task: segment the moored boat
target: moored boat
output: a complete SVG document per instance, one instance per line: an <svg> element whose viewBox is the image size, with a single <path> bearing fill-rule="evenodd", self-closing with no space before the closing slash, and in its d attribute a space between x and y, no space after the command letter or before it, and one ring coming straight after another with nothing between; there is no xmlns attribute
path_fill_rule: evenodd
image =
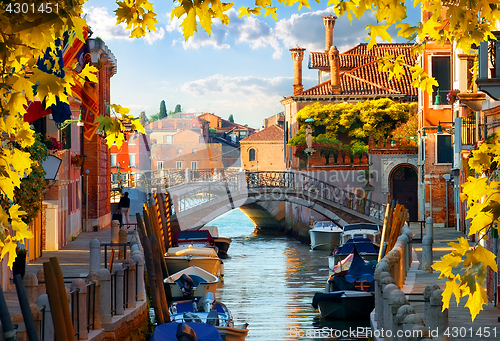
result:
<svg viewBox="0 0 500 341"><path fill-rule="evenodd" d="M173 274L190 267L194 265L207 271L215 276L219 277L221 274L221 261L217 254L216 250L214 248L204 247L198 247L192 245L168 248L165 258L168 274Z"/></svg>
<svg viewBox="0 0 500 341"><path fill-rule="evenodd" d="M219 236L218 230L217 226L204 226L199 230L206 230L210 232L210 234L214 240L215 246L217 247L218 251L218 256L222 259L228 258L227 257L227 253L231 242L231 238Z"/></svg>
<svg viewBox="0 0 500 341"><path fill-rule="evenodd" d="M310 236L311 243L310 246L312 250L318 249L325 250L332 250L335 246L339 245L342 233L342 229L330 221L315 221L312 229L308 231Z"/></svg>
<svg viewBox="0 0 500 341"><path fill-rule="evenodd" d="M368 238L373 244L380 245L381 234L380 230L379 225L372 223L354 223L352 224L348 224L343 227L341 242L341 244L345 244L349 239L356 238Z"/></svg>
<svg viewBox="0 0 500 341"><path fill-rule="evenodd" d="M208 292L211 292L215 294L215 292L219 283L219 278L211 273L197 266L193 265L174 274L164 279L164 285L168 300L179 300L191 298L197 298L201 297Z"/></svg>
<svg viewBox="0 0 500 341"><path fill-rule="evenodd" d="M358 252L355 243L353 247L352 259L350 263L349 269L344 277L342 270L340 273L334 273L327 282L327 286L324 293L317 293L314 295L312 305L319 310L322 316L329 319L363 319L369 316L374 307L374 267L363 259Z"/></svg>
<svg viewBox="0 0 500 341"><path fill-rule="evenodd" d="M157 326L150 341L190 341L194 340L203 341L223 341L223 339L215 326L204 323L186 322L171 322L163 324Z"/></svg>
<svg viewBox="0 0 500 341"><path fill-rule="evenodd" d="M248 333L247 324L236 326L235 327L232 315L228 308L223 304L216 301L213 293L206 293L199 301L195 300L187 300L175 302L170 306L170 319L174 322L194 322L210 324L216 327L224 341L243 341Z"/></svg>

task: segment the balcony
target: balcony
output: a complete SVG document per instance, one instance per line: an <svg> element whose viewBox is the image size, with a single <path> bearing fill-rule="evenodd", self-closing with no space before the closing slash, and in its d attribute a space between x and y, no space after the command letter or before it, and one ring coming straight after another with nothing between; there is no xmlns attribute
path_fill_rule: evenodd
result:
<svg viewBox="0 0 500 341"><path fill-rule="evenodd" d="M500 62L497 62L497 56L500 56L499 49L500 51L500 31L492 31L497 40L491 40L481 43L479 49L479 74L476 82L479 92L480 90L496 100L499 100L500 96Z"/></svg>

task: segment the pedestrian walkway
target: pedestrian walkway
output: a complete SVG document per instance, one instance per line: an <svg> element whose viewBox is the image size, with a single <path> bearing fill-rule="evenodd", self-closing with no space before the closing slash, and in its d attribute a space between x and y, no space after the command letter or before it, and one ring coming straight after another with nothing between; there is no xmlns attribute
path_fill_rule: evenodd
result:
<svg viewBox="0 0 500 341"><path fill-rule="evenodd" d="M500 340L500 309L491 303L485 306L472 323L469 309L465 307L468 298L462 298L458 307L457 307L454 295L450 300L449 317L449 339L462 341L473 340L477 340L483 338L493 340ZM438 284L443 291L446 286L446 280L442 279L438 279L439 272L428 273L421 271L422 257L422 243L413 244L413 255L417 257L418 262L415 267L408 273L403 292L415 294L422 293L427 285L433 283ZM453 249L447 244L451 242L456 242L456 239L465 235L457 231L452 228L433 228L433 258L434 262L439 261L441 257ZM423 318L424 307L424 303L410 300L422 300L423 296L409 295L407 297L417 313ZM420 235L420 227L412 229L413 235ZM489 331L489 337L485 334Z"/></svg>
<svg viewBox="0 0 500 341"><path fill-rule="evenodd" d="M43 268L43 263L48 262L50 258L57 257L65 282L66 287L70 287L72 280L79 278L85 279L89 273L90 263L90 251L89 247L90 241L94 238L99 239L101 243L111 243L111 228L107 227L96 232L82 232L73 240L59 250L55 251L43 251L42 256L34 261L29 262L26 268L26 274L31 273L36 275L39 270ZM113 326L119 327L123 323L127 323L141 312L145 310L147 306L146 301L138 302L136 308L130 309L125 309L125 315L113 315L112 322L105 327L106 331L104 329L94 330L90 330L88 340L94 341L103 340L108 332L109 327L113 328ZM19 305L15 286L12 279L10 289L4 289L4 293L11 317L17 315L21 315L21 310ZM104 247L101 247L101 266L104 267ZM135 230L134 226L128 230L128 239L129 241ZM107 261L109 265L110 252L108 247ZM135 218L130 217L131 223L135 223ZM23 330L24 326L20 323L20 329ZM18 323L15 318L12 323Z"/></svg>

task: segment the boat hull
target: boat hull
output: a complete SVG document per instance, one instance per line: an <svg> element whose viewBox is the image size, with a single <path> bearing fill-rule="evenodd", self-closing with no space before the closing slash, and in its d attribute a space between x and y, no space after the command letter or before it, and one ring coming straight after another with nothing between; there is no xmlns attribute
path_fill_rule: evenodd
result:
<svg viewBox="0 0 500 341"><path fill-rule="evenodd" d="M201 268L215 276L219 277L220 275L221 262L219 258L207 257L200 257L178 256L169 256L165 258L168 274L174 274L184 269L194 266Z"/></svg>
<svg viewBox="0 0 500 341"><path fill-rule="evenodd" d="M227 254L231 241L231 239L226 237L216 237L215 239L214 237L215 244L218 249L218 256L223 259L227 258Z"/></svg>
<svg viewBox="0 0 500 341"><path fill-rule="evenodd" d="M332 270L336 267L335 266L345 258L349 256L349 254L337 254L333 256L328 256L329 269ZM377 254L367 253L360 253L360 254L365 261L369 262L372 260L378 261L378 252Z"/></svg>
<svg viewBox="0 0 500 341"><path fill-rule="evenodd" d="M220 327L218 326L216 327L220 334L220 335L224 341L244 341L248 332L247 326L248 325L244 324L238 327Z"/></svg>
<svg viewBox="0 0 500 341"><path fill-rule="evenodd" d="M374 307L374 297L373 293L360 292L354 291L353 292L345 291L346 295L342 297L338 301L330 301L326 300L318 302L318 306L321 316L327 319L359 320L368 318Z"/></svg>
<svg viewBox="0 0 500 341"><path fill-rule="evenodd" d="M331 251L335 246L339 245L341 237L341 232L331 231L324 231L312 229L309 232L311 242L310 246L312 250L326 250Z"/></svg>

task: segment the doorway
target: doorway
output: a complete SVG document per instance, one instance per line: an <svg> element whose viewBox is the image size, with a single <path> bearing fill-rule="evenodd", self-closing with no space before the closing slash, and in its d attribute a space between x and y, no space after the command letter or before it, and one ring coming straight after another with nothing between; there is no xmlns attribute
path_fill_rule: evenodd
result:
<svg viewBox="0 0 500 341"><path fill-rule="evenodd" d="M400 204L404 205L407 210L408 208L409 217L408 221L418 221L418 186L417 181L418 179L417 172L413 166L409 165L404 165L394 169L390 177L391 191L391 197Z"/></svg>

